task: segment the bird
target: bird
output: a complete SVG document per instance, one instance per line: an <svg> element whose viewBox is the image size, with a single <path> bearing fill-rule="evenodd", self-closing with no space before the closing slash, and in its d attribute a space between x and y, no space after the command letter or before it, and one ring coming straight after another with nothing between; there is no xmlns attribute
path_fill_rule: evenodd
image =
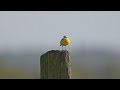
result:
<svg viewBox="0 0 120 90"><path fill-rule="evenodd" d="M60 42L60 46L62 46L62 50L63 50L63 46L65 46L65 50L66 50L66 46L70 44L70 39L66 36L64 35Z"/></svg>

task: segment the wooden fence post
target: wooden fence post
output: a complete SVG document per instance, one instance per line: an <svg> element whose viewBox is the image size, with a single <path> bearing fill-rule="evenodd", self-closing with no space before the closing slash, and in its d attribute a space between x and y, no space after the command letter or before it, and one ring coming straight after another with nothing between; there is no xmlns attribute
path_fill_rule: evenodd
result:
<svg viewBox="0 0 120 90"><path fill-rule="evenodd" d="M41 56L40 59L40 78L43 79L71 79L71 66L70 53L68 51L64 50L63 51L57 50L52 50L50 51L49 51Z"/></svg>

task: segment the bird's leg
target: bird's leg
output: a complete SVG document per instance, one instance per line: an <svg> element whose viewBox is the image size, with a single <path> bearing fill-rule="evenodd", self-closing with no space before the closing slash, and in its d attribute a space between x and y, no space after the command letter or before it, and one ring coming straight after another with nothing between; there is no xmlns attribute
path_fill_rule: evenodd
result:
<svg viewBox="0 0 120 90"><path fill-rule="evenodd" d="M63 45L62 47L62 52L63 50Z"/></svg>
<svg viewBox="0 0 120 90"><path fill-rule="evenodd" d="M65 45L65 49L66 51L66 47Z"/></svg>

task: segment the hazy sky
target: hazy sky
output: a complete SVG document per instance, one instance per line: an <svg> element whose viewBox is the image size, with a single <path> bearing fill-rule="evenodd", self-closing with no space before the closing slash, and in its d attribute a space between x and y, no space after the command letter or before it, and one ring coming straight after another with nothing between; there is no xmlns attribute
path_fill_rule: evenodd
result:
<svg viewBox="0 0 120 90"><path fill-rule="evenodd" d="M0 14L0 49L7 49L5 48L12 49L19 49L23 47L41 47L46 46L48 47L44 49L61 49L60 45L59 47L59 42L63 35L67 35L71 40L71 45L67 48L71 48L78 47L84 45L92 46L93 45L102 45L109 46L112 48L118 48L120 45L120 12L114 11L72 11L47 11L1 11Z"/></svg>

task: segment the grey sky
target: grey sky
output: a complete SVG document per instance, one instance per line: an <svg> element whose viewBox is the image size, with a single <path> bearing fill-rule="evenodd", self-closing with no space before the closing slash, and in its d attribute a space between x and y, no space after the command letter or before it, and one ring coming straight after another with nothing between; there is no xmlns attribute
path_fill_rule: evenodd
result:
<svg viewBox="0 0 120 90"><path fill-rule="evenodd" d="M59 40L64 36L62 35L67 35L71 40L71 45L67 48L71 48L74 49L74 47L78 47L82 45L102 45L109 46L113 48L118 48L120 45L120 12L110 11L111 12L105 11L81 11L75 12L77 11L72 12L64 11L48 11L50 12L44 11L1 11L0 14L0 49L6 49L4 48L13 49L19 49L26 46L27 47L38 47L47 46L46 50L49 49L61 49L59 45Z"/></svg>

